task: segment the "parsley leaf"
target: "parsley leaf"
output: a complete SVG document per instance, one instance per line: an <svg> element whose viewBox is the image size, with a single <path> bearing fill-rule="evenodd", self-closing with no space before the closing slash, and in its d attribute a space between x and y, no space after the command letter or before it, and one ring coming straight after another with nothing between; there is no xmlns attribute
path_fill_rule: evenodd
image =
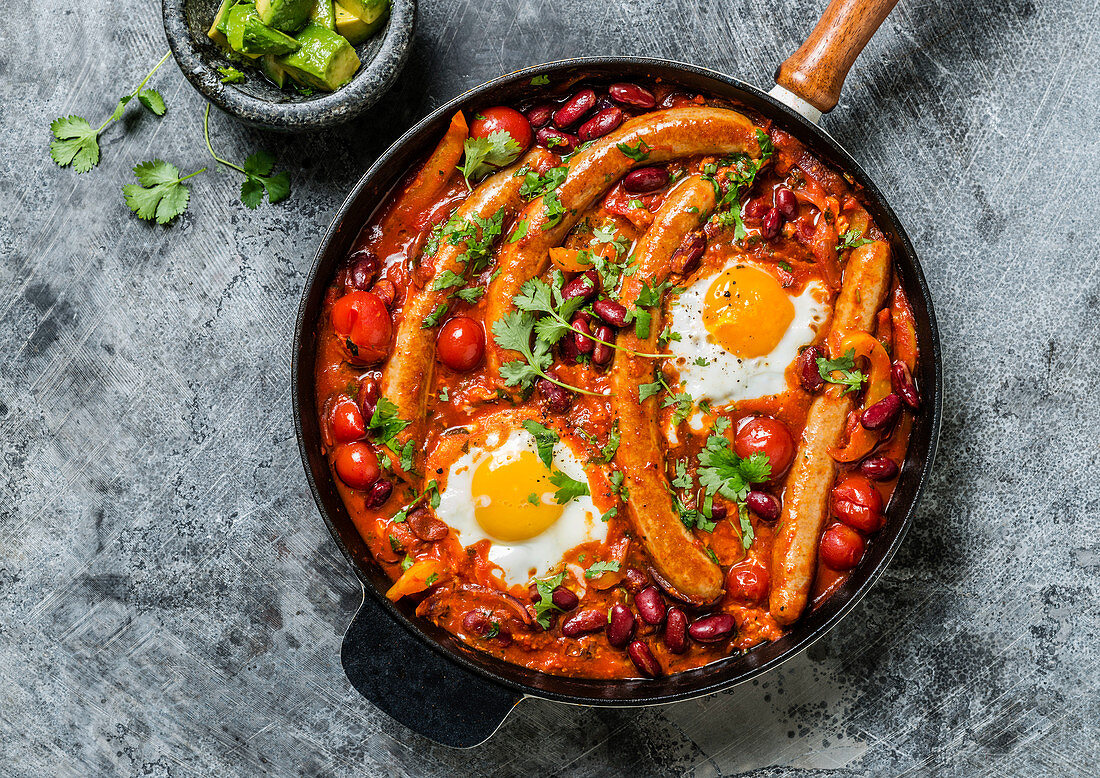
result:
<svg viewBox="0 0 1100 778"><path fill-rule="evenodd" d="M569 169L567 165L563 165L548 169L543 176L531 170L524 173L524 180L519 190L520 196L530 200L554 190L563 183L567 176Z"/></svg>
<svg viewBox="0 0 1100 778"><path fill-rule="evenodd" d="M512 164L523 150L510 134L501 130L495 130L485 137L468 137L464 143L464 163L458 167L469 188L471 179L477 179L491 171Z"/></svg>
<svg viewBox="0 0 1100 778"><path fill-rule="evenodd" d="M844 233L836 248L839 252L846 249L853 249L863 245L872 243L875 241L863 238L861 232L857 230L851 229Z"/></svg>
<svg viewBox="0 0 1100 778"><path fill-rule="evenodd" d="M177 167L160 159L141 163L132 169L139 183L124 185L122 189L126 205L143 220L154 220L163 226L184 212L189 202L190 192L182 182L206 170L203 168L186 176L181 176Z"/></svg>
<svg viewBox="0 0 1100 778"><path fill-rule="evenodd" d="M538 456L548 469L552 469L553 450L554 446L560 439L554 431L535 421L528 419L521 424L535 439Z"/></svg>
<svg viewBox="0 0 1100 778"><path fill-rule="evenodd" d="M640 140L633 146L623 142L617 144L617 148L627 157L635 161L643 161L648 159L651 148L644 140Z"/></svg>
<svg viewBox="0 0 1100 778"><path fill-rule="evenodd" d="M550 482L555 486L559 487L555 494L555 500L557 504L562 505L577 497L590 495L589 485L585 482L577 480L560 471L554 471L550 477Z"/></svg>
<svg viewBox="0 0 1100 778"><path fill-rule="evenodd" d="M458 290L453 294L468 304L476 304L486 292L486 286L476 286Z"/></svg>
<svg viewBox="0 0 1100 778"><path fill-rule="evenodd" d="M398 406L387 398L381 395L376 404L375 409L368 423L368 428L377 442L392 449L397 447L397 437L405 428L409 426L410 422L397 417Z"/></svg>
<svg viewBox="0 0 1100 778"><path fill-rule="evenodd" d="M549 229L560 223L565 214L565 210L561 204L560 199L557 192L550 192L543 196L544 211L548 222L541 228L544 230Z"/></svg>
<svg viewBox="0 0 1100 778"><path fill-rule="evenodd" d="M553 603L552 599L553 591L563 583L565 576L564 572L547 579L535 579L534 583L540 600L534 604L536 622L545 630L549 630L550 622L550 617L554 611L560 612L560 608Z"/></svg>
<svg viewBox="0 0 1100 778"><path fill-rule="evenodd" d="M827 382L846 387L841 394L859 390L867 377L864 373L855 369L854 349L849 349L844 355L832 361L821 356L816 360L820 376Z"/></svg>
<svg viewBox="0 0 1100 778"><path fill-rule="evenodd" d="M584 574L586 579L594 579L608 572L617 572L620 568L620 563L615 561L601 561L595 563L586 570Z"/></svg>

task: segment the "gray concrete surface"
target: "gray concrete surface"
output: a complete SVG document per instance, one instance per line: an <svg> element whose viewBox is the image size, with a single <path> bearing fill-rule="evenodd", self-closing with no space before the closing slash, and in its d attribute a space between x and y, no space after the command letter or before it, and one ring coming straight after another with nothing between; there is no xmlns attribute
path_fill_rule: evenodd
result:
<svg viewBox="0 0 1100 778"><path fill-rule="evenodd" d="M359 124L307 138L267 135L214 116L215 143L232 159L267 147L294 178L290 202L248 213L236 200L237 176L218 169L194 179L191 211L169 229L138 222L124 208L119 191L135 162L159 155L189 171L210 163L201 141L201 101L170 63L154 80L170 104L163 120L132 113L104 135L102 165L81 177L48 161L49 120L71 112L101 118L166 50L154 0L50 4L13 0L0 18L0 453L0 774L17 776L494 775L1024 776L1097 774L1100 761L1100 554L1098 509L1100 185L1093 169L1100 163L1100 8L1094 0L903 1L864 54L827 126L870 171L908 225L937 299L946 370L945 422L936 476L901 555L856 612L817 648L751 685L710 699L639 711L582 709L525 701L488 744L466 753L437 748L388 720L350 690L338 662L339 639L359 598L357 586L309 498L290 422L288 345L305 270L333 211L364 168L408 123L467 86L523 64L582 53L639 53L696 61L761 85L806 32L823 3L660 3L653 0L424 2L412 61L393 93Z"/></svg>

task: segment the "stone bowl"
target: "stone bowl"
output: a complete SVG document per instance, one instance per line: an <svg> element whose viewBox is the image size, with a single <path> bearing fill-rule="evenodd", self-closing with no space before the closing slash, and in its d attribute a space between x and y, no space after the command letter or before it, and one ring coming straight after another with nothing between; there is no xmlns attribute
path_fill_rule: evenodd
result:
<svg viewBox="0 0 1100 778"><path fill-rule="evenodd" d="M164 28L172 52L183 74L206 99L227 113L252 126L286 132L298 132L334 126L351 120L372 106L393 84L407 59L415 26L416 0L392 0L390 17L381 31L355 47L363 65L349 83L334 93L316 92L306 97L290 89L280 90L255 68L238 68L246 74L243 81L225 85L217 68L233 65L206 33L220 4L219 0L162 0Z"/></svg>

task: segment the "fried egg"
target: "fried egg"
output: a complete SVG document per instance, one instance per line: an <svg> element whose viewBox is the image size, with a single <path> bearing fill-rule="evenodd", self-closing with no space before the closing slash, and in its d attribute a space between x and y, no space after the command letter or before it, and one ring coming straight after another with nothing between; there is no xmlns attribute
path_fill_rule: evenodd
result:
<svg viewBox="0 0 1100 778"><path fill-rule="evenodd" d="M799 295L790 295L771 272L760 265L739 261L708 277L698 279L670 303L671 328L682 337L669 343L685 390L697 402L704 399L716 405L780 394L787 390L785 370L797 357L800 347L813 343L829 312L828 299L824 284L811 280Z"/></svg>
<svg viewBox="0 0 1100 778"><path fill-rule="evenodd" d="M455 531L464 547L487 538L492 543L487 558L503 570L505 581L509 586L526 583L533 577L541 576L558 566L567 551L585 542L605 540L608 526L588 495L581 495L558 505L555 495L559 487L551 482L552 472L539 457L535 439L526 429L513 427L500 432L491 432L479 441L472 439L466 451L454 460L449 469L435 514ZM588 480L583 466L564 440L553 445L552 468L587 486Z"/></svg>

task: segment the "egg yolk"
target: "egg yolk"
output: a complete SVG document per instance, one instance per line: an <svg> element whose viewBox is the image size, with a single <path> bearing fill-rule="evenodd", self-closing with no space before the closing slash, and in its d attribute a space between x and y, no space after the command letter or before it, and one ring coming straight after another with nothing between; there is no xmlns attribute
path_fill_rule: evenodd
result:
<svg viewBox="0 0 1100 778"><path fill-rule="evenodd" d="M523 541L537 536L555 523L562 515L564 508L552 498L557 489L550 482L550 472L534 452L524 450L515 458L494 467L492 458L488 458L478 465L472 477L471 487L476 521L490 537L506 542Z"/></svg>
<svg viewBox="0 0 1100 778"><path fill-rule="evenodd" d="M794 318L795 312L794 305L773 276L765 271L752 266L735 266L725 270L713 280L703 300L702 319L707 330L725 350L742 359L758 357L768 354L777 346Z"/></svg>

